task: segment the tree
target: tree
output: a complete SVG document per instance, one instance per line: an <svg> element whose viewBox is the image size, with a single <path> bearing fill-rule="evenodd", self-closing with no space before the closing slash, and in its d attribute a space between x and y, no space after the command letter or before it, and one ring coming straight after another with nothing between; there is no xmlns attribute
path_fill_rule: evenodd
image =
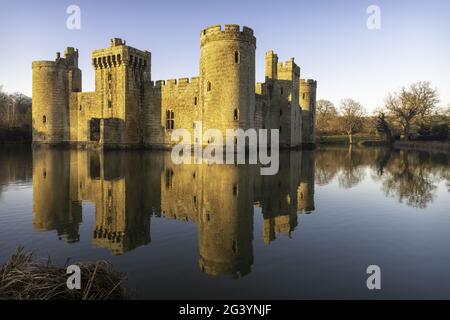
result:
<svg viewBox="0 0 450 320"><path fill-rule="evenodd" d="M348 135L350 145L353 144L353 135L361 131L364 123L365 111L363 107L360 103L355 101L351 99L346 99L341 102L340 111L340 128L342 132Z"/></svg>
<svg viewBox="0 0 450 320"><path fill-rule="evenodd" d="M401 126L405 140L410 140L412 126L416 124L419 120L429 116L436 107L437 103L439 102L437 90L432 88L431 87L429 82L420 82L412 84L409 88L403 88L398 92L389 94L386 100L386 108L399 125Z"/></svg>
<svg viewBox="0 0 450 320"><path fill-rule="evenodd" d="M338 113L333 103L327 100L318 100L316 106L316 127L319 132L323 133L329 131L331 126L331 121L337 118L338 117Z"/></svg>
<svg viewBox="0 0 450 320"><path fill-rule="evenodd" d="M6 125L6 119L9 119L9 107L10 101L9 96L7 93L3 92L3 86L0 85L0 126L2 125Z"/></svg>
<svg viewBox="0 0 450 320"><path fill-rule="evenodd" d="M390 128L389 124L384 113L382 112L380 112L377 118L377 122L376 124L377 130L378 132L383 134L387 142L392 143L394 139L393 138L392 132Z"/></svg>

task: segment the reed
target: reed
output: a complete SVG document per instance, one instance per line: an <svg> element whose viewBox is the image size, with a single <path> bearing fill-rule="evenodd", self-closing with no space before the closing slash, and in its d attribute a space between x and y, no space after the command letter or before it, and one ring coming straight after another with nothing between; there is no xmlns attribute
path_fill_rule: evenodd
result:
<svg viewBox="0 0 450 320"><path fill-rule="evenodd" d="M125 274L115 270L109 262L105 261L100 261L92 263L75 263L80 267L82 290L69 290L66 283L69 276L66 273L67 261L65 267L58 267L53 265L49 257L48 261L36 262L34 253L24 250L24 248L18 248L15 254L12 255L10 259L0 270L0 299L25 300L121 300L126 299L126 292L121 283L126 279Z"/></svg>

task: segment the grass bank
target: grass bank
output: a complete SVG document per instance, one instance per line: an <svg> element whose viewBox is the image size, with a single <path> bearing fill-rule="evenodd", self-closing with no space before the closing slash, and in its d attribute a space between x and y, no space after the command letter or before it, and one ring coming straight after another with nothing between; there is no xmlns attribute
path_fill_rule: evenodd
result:
<svg viewBox="0 0 450 320"><path fill-rule="evenodd" d="M317 136L317 143L320 145L338 145L345 146L349 145L349 140L347 135L333 135L329 136ZM384 141L379 137L370 135L353 135L353 144L369 146L375 145L385 145Z"/></svg>

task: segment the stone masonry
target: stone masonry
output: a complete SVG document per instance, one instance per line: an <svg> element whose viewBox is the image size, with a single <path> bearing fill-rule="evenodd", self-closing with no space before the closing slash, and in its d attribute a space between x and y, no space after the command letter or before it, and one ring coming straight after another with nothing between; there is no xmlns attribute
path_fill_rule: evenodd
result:
<svg viewBox="0 0 450 320"><path fill-rule="evenodd" d="M303 146L313 146L315 142L315 114L317 81L300 79L300 67L296 65L293 58L286 62L279 62L277 54L272 51L266 52L265 65L265 83L255 83L255 61L256 39L252 29L235 25L218 25L201 30L199 77L154 82L151 78L151 53L130 47L121 39L113 38L108 48L92 51L92 62L95 72L95 92L82 92L81 71L78 67L78 50L68 47L62 56L58 53L55 61L36 61L32 63L33 79L32 100L33 141L35 145L71 145L81 147L120 148L171 148L175 142L171 142L171 132L175 129L187 129L193 134L196 122L202 122L203 132L210 128L220 129L225 137L226 129L280 129L280 147L285 148L295 148ZM200 141L205 146L213 141Z"/></svg>

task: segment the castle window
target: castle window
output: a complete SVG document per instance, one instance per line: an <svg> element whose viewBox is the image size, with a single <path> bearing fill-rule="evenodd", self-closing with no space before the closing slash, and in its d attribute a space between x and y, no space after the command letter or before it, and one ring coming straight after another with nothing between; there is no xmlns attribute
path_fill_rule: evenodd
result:
<svg viewBox="0 0 450 320"><path fill-rule="evenodd" d="M233 253L237 253L237 242L238 241L234 240L232 242L232 249Z"/></svg>
<svg viewBox="0 0 450 320"><path fill-rule="evenodd" d="M280 90L280 94L282 97L283 93L283 88L281 86Z"/></svg>
<svg viewBox="0 0 450 320"><path fill-rule="evenodd" d="M240 55L238 51L235 51L234 55L235 63L238 64L240 63Z"/></svg>
<svg viewBox="0 0 450 320"><path fill-rule="evenodd" d="M279 127L279 131L281 134L282 130L282 126Z"/></svg>
<svg viewBox="0 0 450 320"><path fill-rule="evenodd" d="M112 76L110 72L108 75L108 81L111 81L112 80Z"/></svg>
<svg viewBox="0 0 450 320"><path fill-rule="evenodd" d="M172 110L167 110L166 113L166 129L170 130L174 129L174 111Z"/></svg>
<svg viewBox="0 0 450 320"><path fill-rule="evenodd" d="M166 169L165 175L166 181L166 188L168 189L172 187L173 174L174 174L173 170L169 169Z"/></svg>
<svg viewBox="0 0 450 320"><path fill-rule="evenodd" d="M110 100L108 100L108 108L112 108L112 101Z"/></svg>
<svg viewBox="0 0 450 320"><path fill-rule="evenodd" d="M283 113L281 109L280 110L280 115L281 117Z"/></svg>
<svg viewBox="0 0 450 320"><path fill-rule="evenodd" d="M43 123L45 124L47 120L46 116L44 114L43 119Z"/></svg>
<svg viewBox="0 0 450 320"><path fill-rule="evenodd" d="M233 195L236 196L237 196L238 192L238 187L235 183L235 185L233 185Z"/></svg>
<svg viewBox="0 0 450 320"><path fill-rule="evenodd" d="M194 105L197 105L197 97L194 97Z"/></svg>
<svg viewBox="0 0 450 320"><path fill-rule="evenodd" d="M82 105L80 103L79 110L82 111Z"/></svg>
<svg viewBox="0 0 450 320"><path fill-rule="evenodd" d="M239 113L237 109L234 109L234 119L235 121L239 120Z"/></svg>
<svg viewBox="0 0 450 320"><path fill-rule="evenodd" d="M211 82L208 82L207 85L207 91L210 92L212 88Z"/></svg>
<svg viewBox="0 0 450 320"><path fill-rule="evenodd" d="M302 98L305 99L306 95L307 94L303 93Z"/></svg>

